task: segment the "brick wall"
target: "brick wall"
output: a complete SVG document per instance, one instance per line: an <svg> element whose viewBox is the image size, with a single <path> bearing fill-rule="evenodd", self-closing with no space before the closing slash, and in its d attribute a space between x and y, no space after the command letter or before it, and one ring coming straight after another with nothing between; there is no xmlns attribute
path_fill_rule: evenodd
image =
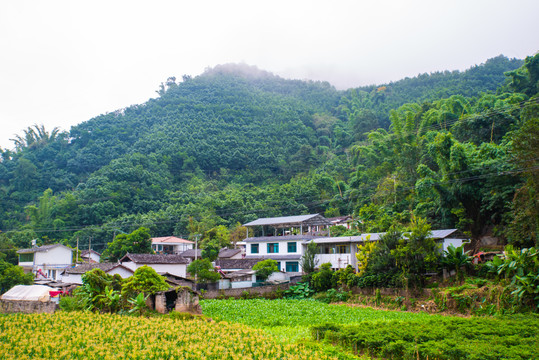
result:
<svg viewBox="0 0 539 360"><path fill-rule="evenodd" d="M4 300L0 300L0 313L53 313L57 310L58 306L56 303L50 301L46 302L32 301L26 301Z"/></svg>
<svg viewBox="0 0 539 360"><path fill-rule="evenodd" d="M270 294L275 291L279 289L285 291L291 286L290 282L285 284L273 285L255 287L247 288L227 289L217 290L212 290L208 291L203 295L204 299L213 299L221 297L227 298L231 297L236 298L240 298L247 291L251 296L255 296L259 295L263 297Z"/></svg>

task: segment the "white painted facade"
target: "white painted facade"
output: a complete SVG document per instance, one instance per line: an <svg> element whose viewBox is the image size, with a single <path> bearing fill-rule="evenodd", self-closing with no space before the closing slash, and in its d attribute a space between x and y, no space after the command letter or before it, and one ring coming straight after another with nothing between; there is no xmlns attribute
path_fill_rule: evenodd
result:
<svg viewBox="0 0 539 360"><path fill-rule="evenodd" d="M84 274L77 274L64 272L64 273L62 276L62 282L65 283L81 285L82 283L82 275Z"/></svg>
<svg viewBox="0 0 539 360"><path fill-rule="evenodd" d="M48 279L57 281L61 281L62 277L62 273L64 269L72 265L73 255L73 250L61 244L54 245L48 245L32 249L19 250L19 266L23 267L27 272L31 272L35 274L43 274Z"/></svg>
<svg viewBox="0 0 539 360"><path fill-rule="evenodd" d="M118 265L105 272L110 275L112 275L119 274L124 279L132 276L134 272L134 271L127 267L127 266L122 265Z"/></svg>
<svg viewBox="0 0 539 360"><path fill-rule="evenodd" d="M98 253L92 250L93 251L85 251L81 254L81 258L86 262L88 262L88 258L92 263L99 263L101 255Z"/></svg>
<svg viewBox="0 0 539 360"><path fill-rule="evenodd" d="M442 246L442 251L446 251L449 246L452 245L456 248L462 246L465 242L466 244L466 240L462 239L452 239L446 238L448 239L443 239Z"/></svg>
<svg viewBox="0 0 539 360"><path fill-rule="evenodd" d="M186 272L187 264L159 264L147 263L149 264L141 263L135 263L131 261L123 261L122 265L132 270L133 272L140 267L145 265L152 268L159 273L164 273L168 272L170 274L182 277L187 277L187 270Z"/></svg>

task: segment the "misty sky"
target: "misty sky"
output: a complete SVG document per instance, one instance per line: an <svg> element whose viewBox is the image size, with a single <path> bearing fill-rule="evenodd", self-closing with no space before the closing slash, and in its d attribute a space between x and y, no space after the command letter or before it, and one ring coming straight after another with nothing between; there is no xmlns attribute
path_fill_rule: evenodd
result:
<svg viewBox="0 0 539 360"><path fill-rule="evenodd" d="M1 0L0 7L0 148L14 148L9 139L33 124L44 124L49 130L56 126L64 130L100 114L147 101L169 76L196 75L218 64L243 62L286 78L324 80L341 89L371 84L379 84L427 72L466 69L500 54L521 59L539 51L539 0L363 1L277 1L165 1L105 0L81 1Z"/></svg>

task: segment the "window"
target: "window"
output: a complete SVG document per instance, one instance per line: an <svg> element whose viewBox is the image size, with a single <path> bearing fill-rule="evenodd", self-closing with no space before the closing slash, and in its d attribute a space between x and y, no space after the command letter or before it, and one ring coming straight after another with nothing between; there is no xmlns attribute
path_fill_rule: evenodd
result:
<svg viewBox="0 0 539 360"><path fill-rule="evenodd" d="M267 253L278 253L279 251L279 244L277 243L268 243L267 246Z"/></svg>
<svg viewBox="0 0 539 360"><path fill-rule="evenodd" d="M333 245L322 245L318 248L320 249L320 254L333 254L335 253L335 249Z"/></svg>
<svg viewBox="0 0 539 360"><path fill-rule="evenodd" d="M286 262L286 272L299 272L299 265L297 261L292 261L294 262Z"/></svg>
<svg viewBox="0 0 539 360"><path fill-rule="evenodd" d="M279 270L280 272L281 270L281 262L278 261L277 263L277 267Z"/></svg>
<svg viewBox="0 0 539 360"><path fill-rule="evenodd" d="M24 253L19 255L19 262L33 262L34 258L34 253Z"/></svg>
<svg viewBox="0 0 539 360"><path fill-rule="evenodd" d="M288 242L288 253L293 253L297 252L297 243L295 242Z"/></svg>
<svg viewBox="0 0 539 360"><path fill-rule="evenodd" d="M259 252L259 244L251 244L251 253L254 254L258 254Z"/></svg>
<svg viewBox="0 0 539 360"><path fill-rule="evenodd" d="M349 252L348 250L348 246L346 245L337 245L336 248L338 254L345 254Z"/></svg>

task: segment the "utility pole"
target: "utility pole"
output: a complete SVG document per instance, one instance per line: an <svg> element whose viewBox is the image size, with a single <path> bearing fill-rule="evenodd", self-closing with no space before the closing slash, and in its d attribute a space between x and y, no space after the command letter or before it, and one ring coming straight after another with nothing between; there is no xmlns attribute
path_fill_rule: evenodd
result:
<svg viewBox="0 0 539 360"><path fill-rule="evenodd" d="M200 235L201 234L195 234L195 261L197 261L198 257L198 239ZM197 290L197 274L195 271L195 290Z"/></svg>
<svg viewBox="0 0 539 360"><path fill-rule="evenodd" d="M79 248L79 237L77 237L76 255L75 262L75 266L78 262L78 258Z"/></svg>
<svg viewBox="0 0 539 360"><path fill-rule="evenodd" d="M92 237L90 237L89 240L89 249L88 258L88 262L90 265L91 257L91 243Z"/></svg>

